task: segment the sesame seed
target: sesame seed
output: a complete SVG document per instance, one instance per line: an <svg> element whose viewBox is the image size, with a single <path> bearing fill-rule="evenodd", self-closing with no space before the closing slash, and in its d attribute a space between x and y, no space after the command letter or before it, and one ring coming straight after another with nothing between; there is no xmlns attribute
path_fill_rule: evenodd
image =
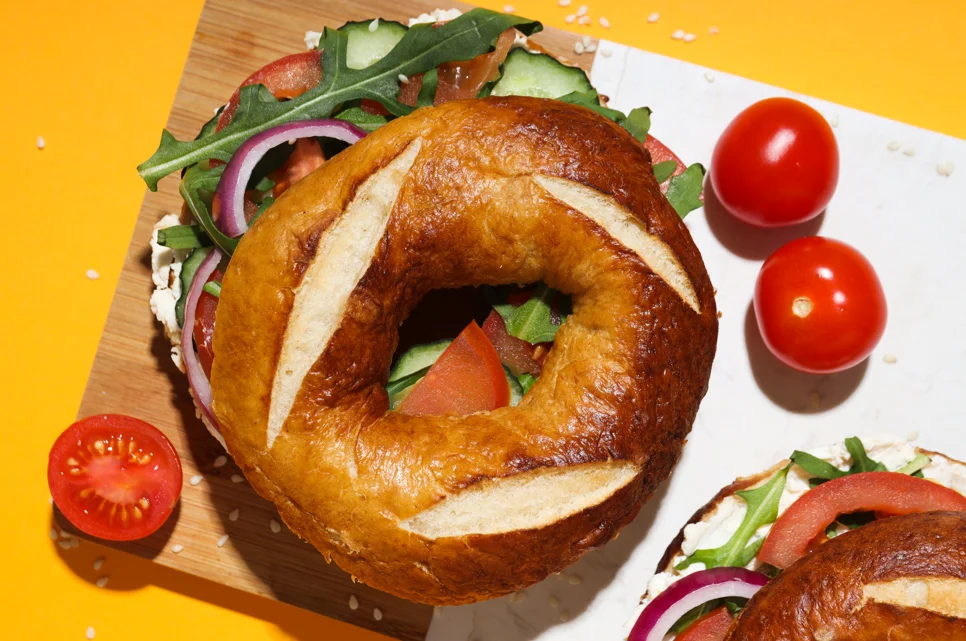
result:
<svg viewBox="0 0 966 641"><path fill-rule="evenodd" d="M73 537L69 540L69 544L71 548L75 549L79 548L80 544L80 540L74 537Z"/></svg>
<svg viewBox="0 0 966 641"><path fill-rule="evenodd" d="M441 611L439 606L434 606L433 609L433 615L432 615L434 618L439 616Z"/></svg>
<svg viewBox="0 0 966 641"><path fill-rule="evenodd" d="M39 150L43 150L45 147L45 140L43 136L38 136L37 138L36 145Z"/></svg>
<svg viewBox="0 0 966 641"><path fill-rule="evenodd" d="M383 614L380 608L377 607L373 609L373 616L376 621L381 621L383 617Z"/></svg>
<svg viewBox="0 0 966 641"><path fill-rule="evenodd" d="M271 519L270 524L270 528L272 532L277 534L281 532L281 525L276 519Z"/></svg>
<svg viewBox="0 0 966 641"><path fill-rule="evenodd" d="M579 41L577 41L574 45L574 52L579 55L584 53L585 49L583 44Z"/></svg>
<svg viewBox="0 0 966 641"><path fill-rule="evenodd" d="M241 483L244 481L244 477L238 474L232 474L230 478L232 483Z"/></svg>
<svg viewBox="0 0 966 641"><path fill-rule="evenodd" d="M548 602L550 606L551 607L555 609L559 607L560 603L558 598L554 595L550 595L548 598Z"/></svg>
<svg viewBox="0 0 966 641"><path fill-rule="evenodd" d="M704 72L704 77L707 82L712 83L715 81L715 77L713 73L709 71Z"/></svg>
<svg viewBox="0 0 966 641"><path fill-rule="evenodd" d="M576 18L575 14L570 14L565 17L565 22L569 24L575 22Z"/></svg>
<svg viewBox="0 0 966 641"><path fill-rule="evenodd" d="M521 592L515 592L512 594L510 599L512 603L521 603L525 601L527 596L525 592L519 591Z"/></svg>
<svg viewBox="0 0 966 641"><path fill-rule="evenodd" d="M61 540L57 542L61 549L65 550L69 550L71 548L70 541L66 540Z"/></svg>
<svg viewBox="0 0 966 641"><path fill-rule="evenodd" d="M359 603L358 598L354 595L350 595L348 602L350 609L354 611L359 608Z"/></svg>
<svg viewBox="0 0 966 641"><path fill-rule="evenodd" d="M85 635L86 639L91 640L95 638L95 630L93 626L89 626L86 630Z"/></svg>
<svg viewBox="0 0 966 641"><path fill-rule="evenodd" d="M96 270L92 269L88 269L86 273L86 277L91 280L97 280L100 276L98 272Z"/></svg>
<svg viewBox="0 0 966 641"><path fill-rule="evenodd" d="M952 161L948 161L937 164L936 170L939 175L948 177L954 172L955 166Z"/></svg>
<svg viewBox="0 0 966 641"><path fill-rule="evenodd" d="M915 431L911 431L906 437L906 440L909 442L916 441L919 437L919 433L917 430L913 430Z"/></svg>
<svg viewBox="0 0 966 641"><path fill-rule="evenodd" d="M606 29L611 27L611 25L609 21L606 17L601 17L600 16L599 21L600 26Z"/></svg>
<svg viewBox="0 0 966 641"><path fill-rule="evenodd" d="M171 548L171 552L175 554L179 554L184 550L184 546L180 544L174 544Z"/></svg>
<svg viewBox="0 0 966 641"><path fill-rule="evenodd" d="M559 616L559 620L562 622L566 622L570 621L572 617L568 610L562 610Z"/></svg>
<svg viewBox="0 0 966 641"><path fill-rule="evenodd" d="M515 7L512 5L506 4L508 5L504 5L503 9L504 13L506 13L511 14L515 12Z"/></svg>
<svg viewBox="0 0 966 641"><path fill-rule="evenodd" d="M571 585L581 585L583 582L582 578L578 575L572 575L568 577L568 583Z"/></svg>
<svg viewBox="0 0 966 641"><path fill-rule="evenodd" d="M374 32L378 29L380 20L379 18L374 18L376 19L372 20L368 26L368 29L370 32Z"/></svg>
<svg viewBox="0 0 966 641"><path fill-rule="evenodd" d="M50 539L54 541L57 541L59 537L56 528L51 528L49 532Z"/></svg>
<svg viewBox="0 0 966 641"><path fill-rule="evenodd" d="M409 82L409 78L404 74L399 73L401 74L398 75L398 79L401 83L405 83L404 84Z"/></svg>
<svg viewBox="0 0 966 641"><path fill-rule="evenodd" d="M592 53L596 51L597 51L597 43L593 43L584 48L587 53Z"/></svg>
<svg viewBox="0 0 966 641"><path fill-rule="evenodd" d="M192 486L196 486L198 485L202 482L203 478L201 475L194 475L189 479L189 484Z"/></svg>
<svg viewBox="0 0 966 641"><path fill-rule="evenodd" d="M104 588L107 585L109 578L108 576L103 576L99 578L98 578L96 582L95 583L96 587L100 588Z"/></svg>
<svg viewBox="0 0 966 641"><path fill-rule="evenodd" d="M900 149L901 145L902 144L898 141L890 141L887 145L887 149L890 151L896 151Z"/></svg>
<svg viewBox="0 0 966 641"><path fill-rule="evenodd" d="M660 17L660 15L658 12L654 12L648 16L647 21L650 23L654 23L658 21Z"/></svg>
<svg viewBox="0 0 966 641"><path fill-rule="evenodd" d="M580 5L577 11L577 16L580 17L588 14L588 7L585 5Z"/></svg>
<svg viewBox="0 0 966 641"><path fill-rule="evenodd" d="M93 563L93 567L94 571L100 571L103 566L105 559L104 557L98 557Z"/></svg>
<svg viewBox="0 0 966 641"><path fill-rule="evenodd" d="M218 546L217 547L221 548L225 546L229 539L229 535L227 534L223 534L218 540L216 544Z"/></svg>
<svg viewBox="0 0 966 641"><path fill-rule="evenodd" d="M583 25L589 25L591 22L591 17L586 15L581 17L578 20L578 24Z"/></svg>
<svg viewBox="0 0 966 641"><path fill-rule="evenodd" d="M909 157L914 156L916 152L915 148L911 146L906 146L902 151L903 154Z"/></svg>
<svg viewBox="0 0 966 641"><path fill-rule="evenodd" d="M559 6L564 7L570 6L572 0L559 0L558 3Z"/></svg>
<svg viewBox="0 0 966 641"><path fill-rule="evenodd" d="M610 58L612 55L612 51L609 49L604 48L600 52L601 55L606 58Z"/></svg>
<svg viewBox="0 0 966 641"><path fill-rule="evenodd" d="M54 504L53 498L49 496L48 501L49 505L53 506ZM102 394L107 394L104 392L102 392Z"/></svg>
<svg viewBox="0 0 966 641"><path fill-rule="evenodd" d="M230 512L228 517L230 522L235 522L239 519L240 509L236 508Z"/></svg>
<svg viewBox="0 0 966 641"><path fill-rule="evenodd" d="M836 115L832 115L828 120L830 126L834 128L838 127L840 120L839 122L839 117Z"/></svg>
<svg viewBox="0 0 966 641"><path fill-rule="evenodd" d="M709 28L709 35L717 35L719 32L719 28L715 26L713 26Z"/></svg>
<svg viewBox="0 0 966 641"><path fill-rule="evenodd" d="M671 38L677 40L682 40L685 36L685 32L682 30L676 30L676 31L672 33Z"/></svg>
<svg viewBox="0 0 966 641"><path fill-rule="evenodd" d="M215 460L213 464L214 468L220 468L227 464L227 457L223 455L219 455Z"/></svg>
<svg viewBox="0 0 966 641"><path fill-rule="evenodd" d="M688 33L684 35L683 40L688 43L692 42L696 39L696 35L692 33Z"/></svg>
<svg viewBox="0 0 966 641"><path fill-rule="evenodd" d="M588 35L584 35L586 36L583 36L581 41L585 48L590 46L592 41L591 42L591 37Z"/></svg>
<svg viewBox="0 0 966 641"><path fill-rule="evenodd" d="M897 360L896 356L887 353L883 355L883 361L888 364L894 364L898 361Z"/></svg>

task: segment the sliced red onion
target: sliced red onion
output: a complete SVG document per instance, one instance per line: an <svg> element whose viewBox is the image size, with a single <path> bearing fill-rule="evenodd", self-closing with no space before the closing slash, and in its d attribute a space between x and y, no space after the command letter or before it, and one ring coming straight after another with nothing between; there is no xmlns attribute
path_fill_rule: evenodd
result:
<svg viewBox="0 0 966 641"><path fill-rule="evenodd" d="M676 581L649 603L636 622L627 641L662 641L677 621L687 612L712 600L731 597L740 598L750 598L769 581L768 577L760 573L742 568L723 567L695 572Z"/></svg>
<svg viewBox="0 0 966 641"><path fill-rule="evenodd" d="M211 409L212 393L210 382L205 373L195 349L193 331L198 303L205 284L216 269L224 255L214 247L195 272L186 301L182 331L182 356L191 390L212 434L224 445L217 422Z"/></svg>
<svg viewBox="0 0 966 641"><path fill-rule="evenodd" d="M221 205L221 210L217 223L220 230L229 237L237 237L247 231L248 225L244 212L244 192L256 165L270 150L291 140L309 137L331 138L351 144L363 138L367 132L345 121L337 119L317 119L291 122L271 128L253 136L240 146L234 154L225 169L217 189Z"/></svg>

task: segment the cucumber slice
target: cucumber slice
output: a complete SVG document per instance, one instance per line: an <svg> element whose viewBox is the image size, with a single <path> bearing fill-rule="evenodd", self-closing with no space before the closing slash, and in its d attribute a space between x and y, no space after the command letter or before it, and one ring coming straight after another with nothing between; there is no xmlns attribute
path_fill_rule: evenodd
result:
<svg viewBox="0 0 966 641"><path fill-rule="evenodd" d="M503 366L510 390L510 401L509 405L513 407L519 404L525 393L523 388L518 380L506 366Z"/></svg>
<svg viewBox="0 0 966 641"><path fill-rule="evenodd" d="M362 69L372 65L389 53L408 31L407 27L398 22L379 20L375 29L370 29L373 21L351 22L345 24L338 30L347 35L346 65L351 69Z"/></svg>
<svg viewBox="0 0 966 641"><path fill-rule="evenodd" d="M416 384L424 377L429 368L427 367L401 379L387 384L386 389L390 402L390 410L394 410L408 395Z"/></svg>
<svg viewBox="0 0 966 641"><path fill-rule="evenodd" d="M420 372L424 374L450 344L452 340L442 340L431 343L414 346L408 350L397 359L391 370L389 378L390 383L400 380Z"/></svg>
<svg viewBox="0 0 966 641"><path fill-rule="evenodd" d="M491 95L498 96L514 95L547 98L558 98L574 92L590 92L594 90L586 74L580 68L566 66L549 55L540 53L531 53L521 48L512 49L504 63L502 77L492 89Z"/></svg>
<svg viewBox="0 0 966 641"><path fill-rule="evenodd" d="M213 248L209 246L196 249L191 252L185 260L182 265L180 276L182 290L181 295L175 306L176 316L179 326L183 327L184 323L184 314L188 293L195 274L198 268Z"/></svg>

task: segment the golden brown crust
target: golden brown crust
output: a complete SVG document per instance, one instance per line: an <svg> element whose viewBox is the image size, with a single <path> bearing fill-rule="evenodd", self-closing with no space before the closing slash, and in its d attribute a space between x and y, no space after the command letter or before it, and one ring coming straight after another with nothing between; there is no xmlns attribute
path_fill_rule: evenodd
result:
<svg viewBox="0 0 966 641"><path fill-rule="evenodd" d="M835 538L801 559L769 583L750 600L737 619L728 637L728 641L883 641L911 641L916 640L949 641L966 639L966 618L945 615L929 610L944 607L940 602L929 605L928 585L936 580L958 586L959 606L966 601L966 512L934 512L879 520ZM917 607L868 599L868 586L885 584L902 581L901 596L924 606Z"/></svg>
<svg viewBox="0 0 966 641"><path fill-rule="evenodd" d="M686 227L660 193L646 151L624 129L586 109L555 101L506 98L454 102L393 121L337 156L285 193L242 239L225 276L217 314L212 379L215 411L229 450L257 491L277 504L286 523L343 568L370 585L413 600L441 604L464 603L506 594L540 580L612 538L631 519L675 464L706 388L715 349L717 323L712 286ZM429 290L469 285L542 282L574 296L574 312L560 331L539 381L518 407L465 416L408 417L389 413L384 387L401 322ZM393 160L416 138L423 140L371 265L350 298L341 325L303 383L288 420L271 449L266 447L266 425L272 382L295 290L323 235L365 179ZM539 468L611 461L632 461L641 472L603 503L536 530L430 540L400 529L399 522L482 480L504 478ZM534 184L532 175L561 177L608 194L673 251L693 286L701 311L696 313L632 251Z"/></svg>

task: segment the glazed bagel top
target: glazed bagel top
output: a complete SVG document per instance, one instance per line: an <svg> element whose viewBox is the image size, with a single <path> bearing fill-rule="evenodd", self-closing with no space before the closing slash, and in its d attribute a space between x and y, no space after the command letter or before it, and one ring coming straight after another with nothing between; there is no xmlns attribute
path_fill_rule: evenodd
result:
<svg viewBox="0 0 966 641"><path fill-rule="evenodd" d="M214 334L213 407L228 447L258 492L276 502L286 523L343 567L373 586L426 603L460 603L503 594L542 579L613 536L631 518L677 460L707 384L715 347L717 320L711 283L686 227L660 193L646 150L622 128L589 110L557 101L521 97L450 102L391 122L338 155L286 192L242 238L225 275ZM434 289L542 281L573 297L573 311L559 331L540 378L518 406L474 414L412 417L389 412L385 384L402 321L426 293Z"/></svg>

